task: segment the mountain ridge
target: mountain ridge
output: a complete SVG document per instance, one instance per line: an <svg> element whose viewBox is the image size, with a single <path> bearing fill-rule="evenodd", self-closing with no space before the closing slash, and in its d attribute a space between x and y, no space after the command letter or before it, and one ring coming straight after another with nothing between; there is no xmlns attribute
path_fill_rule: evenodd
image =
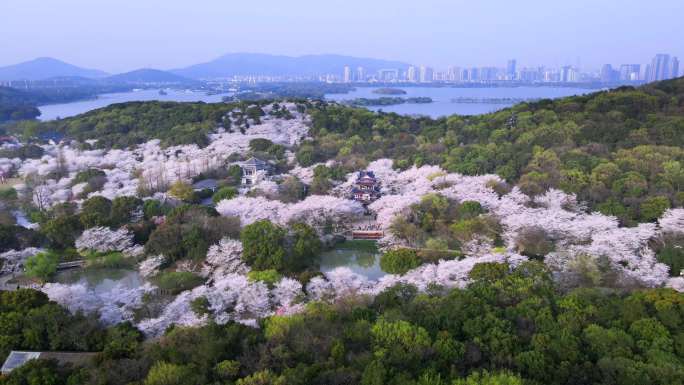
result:
<svg viewBox="0 0 684 385"><path fill-rule="evenodd" d="M50 57L39 57L35 59L11 65L0 67L0 80L10 81L11 80L43 80L51 78L64 77L102 78L109 74L100 70L81 67Z"/></svg>
<svg viewBox="0 0 684 385"><path fill-rule="evenodd" d="M364 67L367 72L373 72L385 68L393 68L406 69L410 64L399 61L330 54L293 56L258 53L228 53L208 62L196 64L181 68L170 70L170 72L186 77L198 79L202 78L258 75L275 76L312 76L333 73L341 73L344 66L348 65L355 70L359 66Z"/></svg>
<svg viewBox="0 0 684 385"><path fill-rule="evenodd" d="M198 83L196 80L172 73L173 72L150 68L143 68L135 70L113 75L103 79L105 82L123 83L134 84L148 83L169 84L183 84Z"/></svg>

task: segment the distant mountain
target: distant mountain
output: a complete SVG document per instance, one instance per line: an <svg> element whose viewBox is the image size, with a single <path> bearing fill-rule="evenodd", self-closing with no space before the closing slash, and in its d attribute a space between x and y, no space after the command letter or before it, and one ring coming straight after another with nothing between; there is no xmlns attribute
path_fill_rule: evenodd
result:
<svg viewBox="0 0 684 385"><path fill-rule="evenodd" d="M145 68L111 76L104 79L103 80L109 83L144 84L193 84L198 83L198 81L169 72L155 69L149 69Z"/></svg>
<svg viewBox="0 0 684 385"><path fill-rule="evenodd" d="M237 76L260 75L275 76L279 75L290 76L308 76L326 74L341 74L345 65L355 69L360 66L370 73L383 69L405 69L410 65L402 62L367 58L362 58L339 55L309 55L297 57L264 54L246 53L232 53L220 57L210 62L193 65L188 67L170 71L179 75L197 79Z"/></svg>
<svg viewBox="0 0 684 385"><path fill-rule="evenodd" d="M9 80L43 80L48 78L61 77L71 77L100 78L108 75L107 73L98 70L82 68L53 58L44 57L13 65L0 67L0 80L8 81Z"/></svg>

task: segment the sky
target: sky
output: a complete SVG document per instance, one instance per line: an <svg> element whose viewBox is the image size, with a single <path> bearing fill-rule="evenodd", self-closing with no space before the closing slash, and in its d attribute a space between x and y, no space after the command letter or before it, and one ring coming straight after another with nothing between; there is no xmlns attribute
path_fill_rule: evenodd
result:
<svg viewBox="0 0 684 385"><path fill-rule="evenodd" d="M566 1L530 0L263 0L244 1L227 0L0 0L0 67L44 56L50 56L76 65L117 73L144 67L170 69L208 61L225 53L250 52L292 55L328 53L396 60L442 68L450 65L467 66L505 66L507 59L516 58L519 66L580 64L583 69L597 69L603 64L646 63L657 53L669 53L684 59L683 0L578 0Z"/></svg>

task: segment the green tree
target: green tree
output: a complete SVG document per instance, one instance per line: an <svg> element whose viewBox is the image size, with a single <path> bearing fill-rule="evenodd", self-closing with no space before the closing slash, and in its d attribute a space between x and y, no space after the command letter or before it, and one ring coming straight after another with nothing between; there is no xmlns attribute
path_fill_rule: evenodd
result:
<svg viewBox="0 0 684 385"><path fill-rule="evenodd" d="M112 202L107 198L100 196L95 196L88 199L83 202L80 216L80 220L84 227L85 228L89 228L99 226L107 226L110 224L110 220L112 207Z"/></svg>
<svg viewBox="0 0 684 385"><path fill-rule="evenodd" d="M48 280L56 273L59 257L54 252L42 252L28 258L25 265L26 275L30 277L38 278L44 281Z"/></svg>
<svg viewBox="0 0 684 385"><path fill-rule="evenodd" d="M279 187L279 197L283 202L290 203L298 202L304 198L306 193L306 187L296 176L290 176L285 178L283 182Z"/></svg>
<svg viewBox="0 0 684 385"><path fill-rule="evenodd" d="M410 249L397 249L395 250L391 250L382 255L380 261L380 266L383 271L392 274L402 274L421 265L422 261L415 251Z"/></svg>
<svg viewBox="0 0 684 385"><path fill-rule="evenodd" d="M424 328L417 326L405 321L396 321L392 322L381 319L375 323L371 329L373 340L374 355L391 365L405 365L408 367L420 367L422 359L426 356L432 344L429 334Z"/></svg>
<svg viewBox="0 0 684 385"><path fill-rule="evenodd" d="M640 216L643 221L654 221L658 219L666 210L670 208L670 201L667 197L661 196L653 196L645 199L640 205Z"/></svg>
<svg viewBox="0 0 684 385"><path fill-rule="evenodd" d="M286 255L285 244L286 231L283 229L267 220L260 220L244 227L240 236L243 246L242 258L244 262L253 268L259 270L275 269L281 272L285 267L285 259Z"/></svg>
<svg viewBox="0 0 684 385"><path fill-rule="evenodd" d="M169 190L169 194L178 199L187 202L191 202L194 198L194 191L191 185L185 182L178 180L171 185Z"/></svg>
<svg viewBox="0 0 684 385"><path fill-rule="evenodd" d="M73 247L76 239L83 229L82 223L77 216L59 216L48 221L42 226L40 230L50 242L50 244L53 248L62 249L69 247Z"/></svg>
<svg viewBox="0 0 684 385"><path fill-rule="evenodd" d="M141 199L131 196L121 196L116 198L112 201L110 219L111 226L117 227L130 222L133 218L133 216L140 208L143 203Z"/></svg>
<svg viewBox="0 0 684 385"><path fill-rule="evenodd" d="M199 378L191 368L187 366L174 364L161 361L153 365L144 381L144 385L197 385Z"/></svg>
<svg viewBox="0 0 684 385"><path fill-rule="evenodd" d="M237 196L238 192L236 188L230 186L226 186L219 189L213 194L212 199L213 203L216 204L222 200L228 200L233 198Z"/></svg>
<svg viewBox="0 0 684 385"><path fill-rule="evenodd" d="M486 371L481 372L476 372L470 375L466 378L457 379L453 381L453 385L523 385L523 379L512 373L503 372L499 373L490 373Z"/></svg>
<svg viewBox="0 0 684 385"><path fill-rule="evenodd" d="M291 246L288 251L287 264L288 271L300 271L312 265L320 253L322 246L318 235L314 229L306 224L302 223L296 223L291 226L291 230L289 236Z"/></svg>

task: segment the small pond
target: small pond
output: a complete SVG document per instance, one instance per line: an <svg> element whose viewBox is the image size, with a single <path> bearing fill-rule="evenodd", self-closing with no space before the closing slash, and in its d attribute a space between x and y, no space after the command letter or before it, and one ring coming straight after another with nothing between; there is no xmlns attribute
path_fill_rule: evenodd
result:
<svg viewBox="0 0 684 385"><path fill-rule="evenodd" d="M85 283L96 292L108 292L117 286L122 285L126 288L132 289L144 285L145 281L138 271L134 270L117 268L87 268L85 269L75 269L65 270L58 272L55 278L56 282L67 284Z"/></svg>
<svg viewBox="0 0 684 385"><path fill-rule="evenodd" d="M367 247L351 247L342 243L333 249L322 253L320 259L320 271L327 272L339 267L347 267L356 273L364 276L372 280L376 280L387 274L379 267L380 255L378 251Z"/></svg>

